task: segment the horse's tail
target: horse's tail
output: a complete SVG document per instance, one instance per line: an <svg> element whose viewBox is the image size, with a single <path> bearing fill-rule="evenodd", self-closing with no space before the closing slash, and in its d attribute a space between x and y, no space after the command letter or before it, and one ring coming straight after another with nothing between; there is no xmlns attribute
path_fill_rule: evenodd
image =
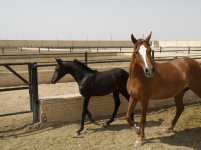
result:
<svg viewBox="0 0 201 150"><path fill-rule="evenodd" d="M129 75L128 72L124 71L126 70L121 69L121 76L120 80L121 84L121 89L120 93L128 100L129 100L130 95L128 94L127 89L126 87Z"/></svg>
<svg viewBox="0 0 201 150"><path fill-rule="evenodd" d="M122 86L123 86L127 84L127 81L129 76L128 72L124 71L126 70L120 69L120 73L121 71L120 76L120 78L119 76Z"/></svg>

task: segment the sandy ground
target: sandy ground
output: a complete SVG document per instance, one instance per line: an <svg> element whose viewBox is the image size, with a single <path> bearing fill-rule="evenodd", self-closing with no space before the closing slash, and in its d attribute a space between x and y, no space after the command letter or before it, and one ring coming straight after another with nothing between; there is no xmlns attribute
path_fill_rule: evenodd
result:
<svg viewBox="0 0 201 150"><path fill-rule="evenodd" d="M30 110L29 93L29 91L27 90L19 90L21 91L16 91L0 92L0 114L9 113L15 112L24 111ZM68 82L68 83L50 84L43 84L39 85L39 97L43 97L59 95L65 95L77 93L79 92L77 83L73 82Z"/></svg>
<svg viewBox="0 0 201 150"><path fill-rule="evenodd" d="M89 150L116 149L120 150L125 149L127 150L132 149L179 149L183 150L195 149L200 150L201 146L201 103L195 103L186 106L186 108L179 121L174 132L170 133L166 133L164 129L169 123L175 112L175 107L163 108L156 110L149 111L147 118L146 139L146 143L140 147L134 148L134 142L138 136L128 126L123 116L117 117L115 122L108 128L101 128L101 125L105 122L106 118L98 118L97 124L90 124L87 122L84 130L80 137L76 138L73 138L74 133L79 127L79 121L72 124L62 124L55 126L43 127L39 127L39 124L32 125L32 113L6 117L0 117L0 146L2 150L41 149L70 149L68 150L76 149L80 150L89 149ZM7 92L0 93L0 97L4 100L1 104L1 109L0 113L10 112L12 110L18 111L24 109L24 110L29 109L29 101L27 100L28 92L26 89L21 91ZM73 82L63 83L52 85L43 84L39 86L39 96L64 95L70 93L77 93L78 91L77 84ZM136 116L136 121L139 122L139 111Z"/></svg>
<svg viewBox="0 0 201 150"><path fill-rule="evenodd" d="M128 126L124 118L122 117L117 118L115 122L109 127L105 129L100 127L102 123L106 120L98 120L96 125L86 123L85 129L81 135L77 138L73 138L73 133L77 130L79 126L77 123L71 124L63 124L55 126L49 127L43 127L38 129L36 125L31 125L30 115L27 114L7 119L7 121L13 121L13 129L1 130L0 133L0 146L2 150L8 150L39 149L44 150L59 149L65 149L70 150L74 149L81 150L103 150L115 149L120 150L124 149L129 150L136 149L155 149L162 150L160 149L168 150L166 149L185 150L200 150L201 146L201 119L200 115L194 115L197 114L201 114L201 103L198 104L188 105L185 110L176 127L175 131L170 133L166 133L164 129L167 125L172 117L174 113L175 108L161 109L149 113L147 117L146 140L144 141L147 142L140 147L134 147L134 142L137 137L135 133ZM139 121L139 115L137 115L135 120ZM0 118L2 124L2 118Z"/></svg>

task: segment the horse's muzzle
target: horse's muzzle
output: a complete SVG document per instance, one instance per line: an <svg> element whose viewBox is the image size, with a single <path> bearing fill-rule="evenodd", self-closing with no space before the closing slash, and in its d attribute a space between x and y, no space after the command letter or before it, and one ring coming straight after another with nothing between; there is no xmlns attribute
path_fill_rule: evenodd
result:
<svg viewBox="0 0 201 150"><path fill-rule="evenodd" d="M151 67L149 68L145 68L144 72L145 72L146 77L153 77L154 75L154 71L155 73L154 68L155 67Z"/></svg>

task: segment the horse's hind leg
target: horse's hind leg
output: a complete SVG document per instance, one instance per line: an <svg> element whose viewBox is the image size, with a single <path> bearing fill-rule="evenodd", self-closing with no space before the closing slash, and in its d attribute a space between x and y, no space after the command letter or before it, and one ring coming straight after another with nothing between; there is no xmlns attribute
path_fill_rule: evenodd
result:
<svg viewBox="0 0 201 150"><path fill-rule="evenodd" d="M104 124L103 126L105 127L109 126L110 123L113 122L117 112L120 105L119 91L114 91L113 93L113 97L115 104L115 106L111 119Z"/></svg>
<svg viewBox="0 0 201 150"><path fill-rule="evenodd" d="M195 94L201 98L201 69L200 71L196 73L192 73L193 75L191 78L189 87Z"/></svg>
<svg viewBox="0 0 201 150"><path fill-rule="evenodd" d="M195 94L201 98L201 89L199 90L192 90Z"/></svg>
<svg viewBox="0 0 201 150"><path fill-rule="evenodd" d="M89 110L87 108L86 112L89 119L91 123L94 123L95 121L92 116Z"/></svg>
<svg viewBox="0 0 201 150"><path fill-rule="evenodd" d="M183 97L186 91L185 90L181 92L181 93L174 97L176 106L176 113L172 121L170 127L169 125L168 130L171 130L169 131L173 130L177 122L177 121L179 118L181 114L184 110Z"/></svg>
<svg viewBox="0 0 201 150"><path fill-rule="evenodd" d="M201 84L198 85L193 87L190 87L190 88L195 94L201 98Z"/></svg>

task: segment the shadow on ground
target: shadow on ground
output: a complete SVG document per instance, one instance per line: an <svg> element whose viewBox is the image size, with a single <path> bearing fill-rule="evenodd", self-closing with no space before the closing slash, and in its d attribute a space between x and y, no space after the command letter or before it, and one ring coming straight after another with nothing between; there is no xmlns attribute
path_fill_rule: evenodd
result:
<svg viewBox="0 0 201 150"><path fill-rule="evenodd" d="M162 144L163 143L173 146L183 146L197 150L200 150L201 146L201 127L197 128L193 128L179 131L174 131L174 133L170 135L164 135L166 134L159 136L161 137L152 138L148 138L145 143L155 143L155 140L159 140Z"/></svg>

